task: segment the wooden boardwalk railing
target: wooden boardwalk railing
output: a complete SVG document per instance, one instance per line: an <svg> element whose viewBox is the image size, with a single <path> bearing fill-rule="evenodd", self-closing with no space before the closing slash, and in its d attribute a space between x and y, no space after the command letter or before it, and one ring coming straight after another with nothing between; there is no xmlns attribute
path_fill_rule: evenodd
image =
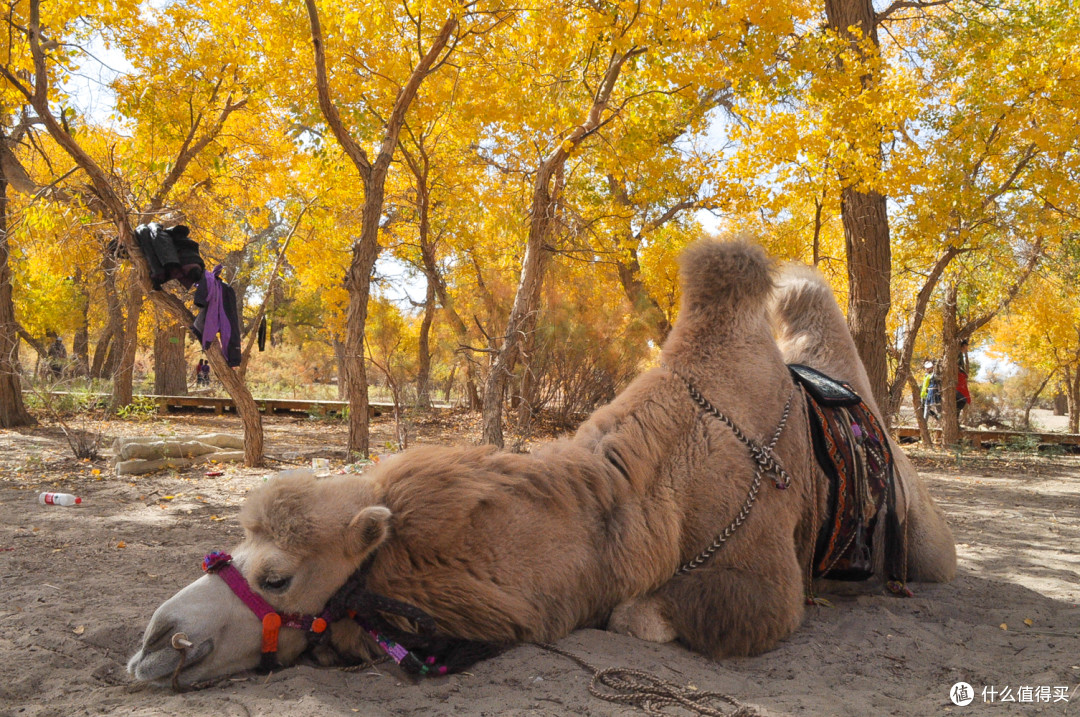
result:
<svg viewBox="0 0 1080 717"><path fill-rule="evenodd" d="M1080 446L1080 434L1054 433L1036 433L1001 430L961 430L961 438L975 447L984 448L1015 442L1035 440L1039 444ZM263 413L293 412L333 414L341 414L348 405L346 401L286 398L254 398ZM202 395L174 396L140 394L135 397L156 401L161 414L175 408L211 409L216 413L235 412L235 405L230 397ZM368 414L373 417L393 411L393 403L384 401L370 401ZM894 435L900 438L920 438L918 427L901 426L893 428ZM100 393L60 392L50 393L56 396L93 396L103 402L108 400L110 394ZM450 404L435 402L433 409L450 409ZM935 429L930 432L936 439L940 439L940 429ZM33 394L32 390L23 392L27 394Z"/></svg>
<svg viewBox="0 0 1080 717"><path fill-rule="evenodd" d="M229 396L194 395L177 396L146 394L136 394L134 398L151 400L157 403L160 413L165 413L174 408L212 409L216 414L222 414L227 411L235 413L235 404ZM341 414L348 405L348 401L284 398L255 398L255 402L263 413L294 412L336 414ZM383 401L370 401L369 406L369 415L373 417L393 411L393 403ZM84 397L91 396L103 402L108 400L110 394L100 393L61 392L57 391L49 394L55 396L69 396ZM441 409L449 408L450 404L436 403L432 408ZM33 391L24 391L27 395L32 395Z"/></svg>
<svg viewBox="0 0 1080 717"><path fill-rule="evenodd" d="M961 439L969 442L973 447L991 447L995 445L1003 445L1011 442L1030 441L1034 439L1039 444L1080 446L1080 434L1056 433L1037 433L1001 430L961 430ZM901 426L893 429L894 434L899 438L920 438L918 427ZM936 439L940 439L941 429L931 429L931 435Z"/></svg>

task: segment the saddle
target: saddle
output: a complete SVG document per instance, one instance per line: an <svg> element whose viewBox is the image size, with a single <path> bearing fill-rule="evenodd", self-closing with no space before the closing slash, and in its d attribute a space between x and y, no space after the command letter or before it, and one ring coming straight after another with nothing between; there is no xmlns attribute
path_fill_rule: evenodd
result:
<svg viewBox="0 0 1080 717"><path fill-rule="evenodd" d="M903 584L906 579L906 542L897 512L894 461L884 429L867 405L849 384L834 379L808 366L792 363L789 368L794 380L805 389L812 441L816 460L829 480L828 509L816 542L812 566L813 577L850 581L866 580L874 575L873 551L875 536L884 540L886 582L893 593L910 594Z"/></svg>

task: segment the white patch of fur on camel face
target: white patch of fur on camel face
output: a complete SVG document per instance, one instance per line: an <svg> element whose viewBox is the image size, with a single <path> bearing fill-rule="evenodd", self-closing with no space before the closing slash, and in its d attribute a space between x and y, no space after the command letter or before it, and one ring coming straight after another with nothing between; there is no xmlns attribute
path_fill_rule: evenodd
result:
<svg viewBox="0 0 1080 717"><path fill-rule="evenodd" d="M612 403L596 411L572 436L518 455L480 447L417 447L386 460L362 476L282 475L251 492L240 513L246 539L234 554L247 582L279 611L315 614L364 562L364 589L427 612L443 637L499 644L556 641L576 628L605 626L651 640L677 639L710 658L756 654L772 648L800 625L804 615L805 577L828 496L809 441L806 407L798 401L775 447L775 457L794 478L786 491L763 485L753 510L721 549L690 573L674 575L679 566L698 555L739 512L754 474L754 461L729 428L701 412L674 369L758 443L775 433L794 387L786 363L799 362L849 381L869 400L864 372L831 291L815 271L778 271L760 247L744 241L701 241L681 258L682 305L661 357L665 365L639 375ZM128 669L140 680L167 680L180 659L168 643L173 632L183 631L193 644L180 682L187 684L253 667L259 661L260 626L252 613L219 578L207 575L175 595L157 610ZM893 445L908 524L909 577L947 581L955 570L955 548L945 519L898 446ZM363 658L364 634L349 620L331 626L331 643L341 653ZM295 630L282 630L280 657L287 662L303 650L306 639Z"/></svg>

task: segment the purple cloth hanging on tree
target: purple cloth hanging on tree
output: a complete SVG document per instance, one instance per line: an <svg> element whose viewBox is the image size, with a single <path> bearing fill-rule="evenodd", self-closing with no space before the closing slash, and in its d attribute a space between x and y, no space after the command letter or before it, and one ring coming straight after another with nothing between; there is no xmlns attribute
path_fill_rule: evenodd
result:
<svg viewBox="0 0 1080 717"><path fill-rule="evenodd" d="M222 266L218 264L212 272L206 271L200 281L195 294L194 302L201 310L192 328L204 351L211 345L216 337L220 335L221 349L231 367L240 366L241 360L240 333L235 294L231 288L220 280L219 276Z"/></svg>
<svg viewBox="0 0 1080 717"><path fill-rule="evenodd" d="M203 329L202 344L204 350L208 348L219 333L223 351L228 346L231 330L230 324L224 306L222 286L219 277L223 265L217 265L212 272L206 272L204 279L207 289L207 314L205 324Z"/></svg>

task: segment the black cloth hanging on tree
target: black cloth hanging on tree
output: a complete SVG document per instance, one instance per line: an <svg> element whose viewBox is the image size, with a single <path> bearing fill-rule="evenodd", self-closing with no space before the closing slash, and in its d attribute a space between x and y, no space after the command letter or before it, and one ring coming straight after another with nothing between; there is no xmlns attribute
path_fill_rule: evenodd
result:
<svg viewBox="0 0 1080 717"><path fill-rule="evenodd" d="M160 289L163 284L171 280L176 280L188 290L199 281L205 271L205 264L199 252L199 243L189 238L189 228L182 224L166 229L156 222L138 226L135 230L135 237L149 265L151 281L155 290Z"/></svg>

